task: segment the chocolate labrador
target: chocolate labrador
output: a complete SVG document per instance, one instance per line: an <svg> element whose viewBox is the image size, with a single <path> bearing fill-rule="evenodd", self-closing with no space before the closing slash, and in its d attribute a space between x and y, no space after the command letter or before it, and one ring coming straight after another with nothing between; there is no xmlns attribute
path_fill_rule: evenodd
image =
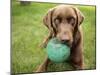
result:
<svg viewBox="0 0 100 75"><path fill-rule="evenodd" d="M66 44L71 48L70 63L72 63L73 67L75 67L77 69L83 69L83 41L82 32L81 23L82 23L84 19L83 15L76 7L68 5L60 5L55 7L51 9L50 9L44 17L43 20L44 24L49 30L49 34L47 38L45 40L42 45L45 46L46 46L49 40L54 37L57 37L61 42ZM39 67L36 72L45 72L47 69L49 62L51 62L48 58L47 56L44 61Z"/></svg>

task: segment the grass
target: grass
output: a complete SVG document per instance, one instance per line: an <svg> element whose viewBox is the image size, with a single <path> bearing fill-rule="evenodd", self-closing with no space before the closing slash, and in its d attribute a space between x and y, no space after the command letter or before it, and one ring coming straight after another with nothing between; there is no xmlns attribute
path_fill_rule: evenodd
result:
<svg viewBox="0 0 100 75"><path fill-rule="evenodd" d="M46 55L46 50L44 49L40 49L39 46L40 44L44 39L48 33L48 32L47 28L43 25L42 20L43 16L45 15L48 10L49 9L57 5L58 4L42 3L36 3L34 2L29 5L23 6L19 5L21 4L15 0L13 0L12 3L12 37L12 42L11 44L12 48L11 53L12 63L11 65L12 73L30 73L34 71L35 72L37 68L42 62L44 59ZM96 35L95 28L96 27L95 20L95 7L91 6L77 6L83 13L85 17L85 19L82 25L83 26L84 36L84 55L85 69L95 69L96 67L95 61L96 63L95 56L96 51L95 48L95 33ZM67 69L68 70L72 70L70 66L66 63L62 63L58 64L50 64L48 68L48 71L63 71Z"/></svg>

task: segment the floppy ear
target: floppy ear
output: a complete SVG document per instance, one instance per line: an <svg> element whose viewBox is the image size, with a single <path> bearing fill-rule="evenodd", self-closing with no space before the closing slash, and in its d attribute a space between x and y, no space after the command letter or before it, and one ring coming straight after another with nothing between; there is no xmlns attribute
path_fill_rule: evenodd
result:
<svg viewBox="0 0 100 75"><path fill-rule="evenodd" d="M77 24L79 25L83 22L84 18L84 17L80 10L76 8L74 8L75 12L77 16Z"/></svg>
<svg viewBox="0 0 100 75"><path fill-rule="evenodd" d="M52 23L52 16L54 9L53 7L52 9L50 9L44 17L43 20L44 25L49 29L52 34L54 31Z"/></svg>
<svg viewBox="0 0 100 75"><path fill-rule="evenodd" d="M80 30L78 28L82 23L84 19L84 17L80 10L75 7L72 7L74 10L76 14L77 18L76 22L77 20L76 24L73 36L74 36L74 40L75 39L80 35L76 33L78 32L76 31Z"/></svg>

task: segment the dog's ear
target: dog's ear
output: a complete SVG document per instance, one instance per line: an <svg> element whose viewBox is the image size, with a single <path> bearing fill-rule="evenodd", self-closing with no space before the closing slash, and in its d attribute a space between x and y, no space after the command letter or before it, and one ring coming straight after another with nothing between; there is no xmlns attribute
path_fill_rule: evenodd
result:
<svg viewBox="0 0 100 75"><path fill-rule="evenodd" d="M50 9L44 17L43 20L44 25L51 31L49 32L53 32L53 28L52 21L52 16L54 9L53 7L52 9Z"/></svg>
<svg viewBox="0 0 100 75"><path fill-rule="evenodd" d="M80 10L75 7L74 8L75 12L77 16L77 24L79 25L83 22L84 18L84 16L81 12Z"/></svg>

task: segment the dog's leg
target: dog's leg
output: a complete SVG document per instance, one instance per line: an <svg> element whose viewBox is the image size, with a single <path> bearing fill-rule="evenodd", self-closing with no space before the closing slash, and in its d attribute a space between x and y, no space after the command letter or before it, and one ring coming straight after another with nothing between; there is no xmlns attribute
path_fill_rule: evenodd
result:
<svg viewBox="0 0 100 75"><path fill-rule="evenodd" d="M83 49L82 51L83 47L82 49L82 44L79 43L76 45L77 46L73 48L71 52L71 61L73 66L77 69L84 69L83 58ZM81 41L80 40L80 42L81 42Z"/></svg>
<svg viewBox="0 0 100 75"><path fill-rule="evenodd" d="M42 64L41 63L38 69L37 68L36 72L46 72L47 70L48 65L50 62L50 61L47 56Z"/></svg>
<svg viewBox="0 0 100 75"><path fill-rule="evenodd" d="M77 70L81 70L84 69L83 63L83 59L81 55L80 57L74 57L71 59L71 63L73 67Z"/></svg>

